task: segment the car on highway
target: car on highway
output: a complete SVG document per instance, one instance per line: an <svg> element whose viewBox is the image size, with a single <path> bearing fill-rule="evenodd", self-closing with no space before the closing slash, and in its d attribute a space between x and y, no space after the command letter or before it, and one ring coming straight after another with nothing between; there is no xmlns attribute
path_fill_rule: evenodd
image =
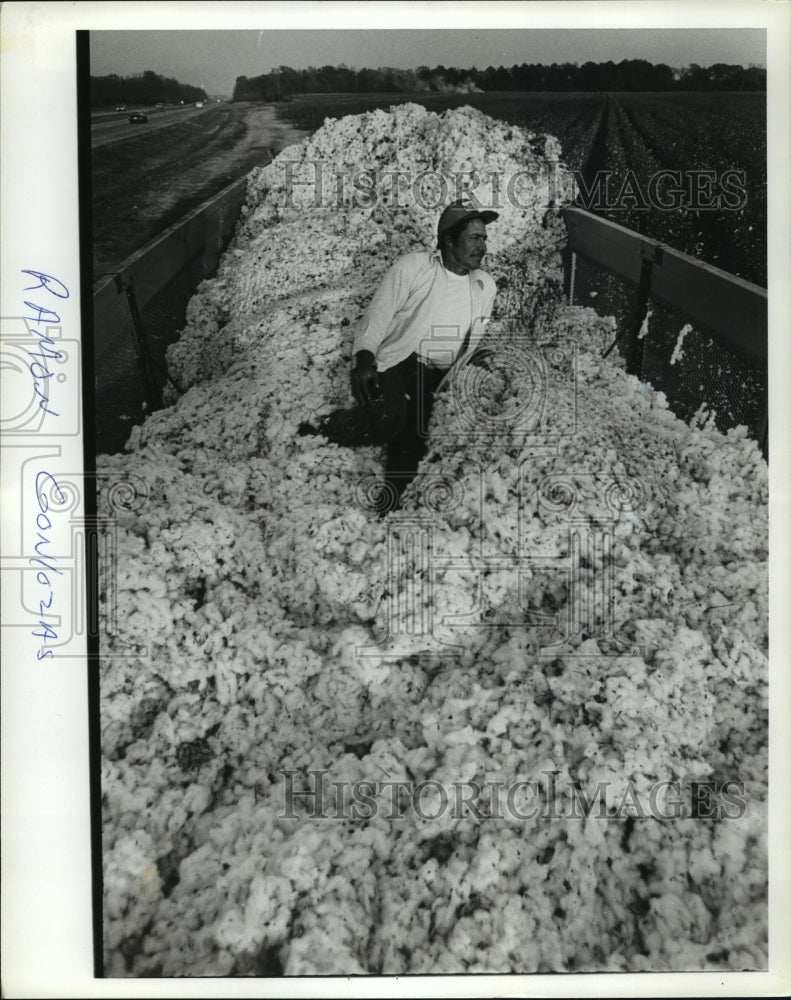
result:
<svg viewBox="0 0 791 1000"><path fill-rule="evenodd" d="M130 123L146 123L148 119L146 114L142 112L133 112L128 115L128 119Z"/></svg>
<svg viewBox="0 0 791 1000"><path fill-rule="evenodd" d="M126 106L116 106L115 109L116 112L121 112L126 110Z"/></svg>

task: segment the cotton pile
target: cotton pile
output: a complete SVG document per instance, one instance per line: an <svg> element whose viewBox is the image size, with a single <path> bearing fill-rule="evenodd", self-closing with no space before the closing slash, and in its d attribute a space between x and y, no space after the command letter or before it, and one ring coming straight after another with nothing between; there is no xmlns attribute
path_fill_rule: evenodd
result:
<svg viewBox="0 0 791 1000"><path fill-rule="evenodd" d="M99 457L99 506L112 556L104 565L101 693L105 971L110 976L312 975L755 969L766 966L767 479L765 461L741 427L724 435L702 414L689 426L671 414L663 397L600 356L614 336L614 321L562 304L560 256L564 227L545 195L547 170L564 171L557 144L463 108L437 115L413 104L333 121L250 176L243 217L215 278L200 285L168 364L184 394L133 431L126 454ZM353 327L386 268L402 252L432 248L438 210L408 198L388 205L393 172L454 176L473 170L506 178L522 171L518 200L501 197L485 264L500 288L489 335L493 363L452 377L438 397L428 453L399 513L381 521L369 509L384 457L380 449L347 449L295 432L300 422L348 403ZM671 781L744 784L742 816L658 818L635 810L573 819L572 781L589 792L608 781L607 807ZM555 782L560 819L432 808L432 795L527 781ZM429 782L422 811L395 808L393 781ZM371 172L366 204L327 179L350 169ZM348 788L356 781L380 782L367 815L353 817ZM325 773L324 818L315 816L316 775ZM429 557L410 541L417 534L430 540ZM320 199L315 190L317 162L325 179Z"/></svg>

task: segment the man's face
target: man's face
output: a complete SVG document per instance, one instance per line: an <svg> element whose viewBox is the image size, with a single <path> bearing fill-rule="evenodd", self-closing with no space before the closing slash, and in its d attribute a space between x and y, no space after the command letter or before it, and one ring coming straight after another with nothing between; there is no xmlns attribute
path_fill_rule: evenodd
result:
<svg viewBox="0 0 791 1000"><path fill-rule="evenodd" d="M482 220L474 219L465 226L455 245L449 241L446 245L448 254L448 263L455 264L462 269L469 270L479 268L486 251L486 227Z"/></svg>

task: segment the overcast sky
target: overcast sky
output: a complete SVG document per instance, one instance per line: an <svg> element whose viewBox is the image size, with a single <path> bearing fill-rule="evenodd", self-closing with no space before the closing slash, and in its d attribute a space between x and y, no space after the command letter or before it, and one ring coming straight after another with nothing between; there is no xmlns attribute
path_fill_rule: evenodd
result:
<svg viewBox="0 0 791 1000"><path fill-rule="evenodd" d="M281 65L302 68L343 63L354 68L384 66L404 67L435 66L480 67L533 63L602 61L641 58L680 67L695 63L706 66L719 62L766 66L764 29L569 29L492 29L398 30L390 28L379 30L294 30L91 31L91 75L115 74L126 76L150 70L186 83L204 87L208 93L231 96L237 76L256 76Z"/></svg>

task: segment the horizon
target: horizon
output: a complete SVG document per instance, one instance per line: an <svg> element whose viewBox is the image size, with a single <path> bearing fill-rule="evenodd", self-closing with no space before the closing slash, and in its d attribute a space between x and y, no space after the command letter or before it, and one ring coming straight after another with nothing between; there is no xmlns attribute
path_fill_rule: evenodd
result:
<svg viewBox="0 0 791 1000"><path fill-rule="evenodd" d="M654 65L666 64L676 71L695 64L707 68L718 63L766 68L766 30L750 28L654 28L642 29L580 28L456 29L300 29L256 31L220 30L90 31L91 76L133 76L149 70L218 95L231 96L238 77L256 78L284 65L294 70L344 65L356 71L368 68L417 69L422 66L464 69L529 65L602 63L641 59ZM360 65L359 52L368 53Z"/></svg>
<svg viewBox="0 0 791 1000"><path fill-rule="evenodd" d="M617 61L612 59L594 60L587 60L583 63L577 60L566 60L556 63L543 62L512 64L508 66L500 64L494 68L510 68L514 66L533 65L549 66L554 65L570 65L578 68L586 64L605 65L611 62L616 66L622 63L644 61L654 66L667 65L673 70L674 74L696 65L706 69L719 64L715 62L709 64L699 63L673 64L662 61L655 62L638 58L625 58ZM245 73L237 77L234 82L242 77L251 79L282 70L292 70L300 73L311 68L346 68L354 72L370 70L385 70L389 69L418 70L422 66L408 67L398 67L385 64L380 66L366 65L357 66L346 63L337 63L333 64L324 64L320 67L296 67L282 64L271 70L258 73L253 77L247 77ZM155 72L148 68L125 74L104 73L100 74L91 73L91 78L115 75L122 79L134 79L142 76L147 72ZM459 66L438 64L427 68L434 70L447 70L466 71L482 67L471 65ZM743 69L754 67L765 69L760 63L727 63ZM179 84L197 86L193 81L176 79ZM221 94L219 92L208 96L231 96L231 94ZM165 73L158 73L161 77L165 78Z"/></svg>

